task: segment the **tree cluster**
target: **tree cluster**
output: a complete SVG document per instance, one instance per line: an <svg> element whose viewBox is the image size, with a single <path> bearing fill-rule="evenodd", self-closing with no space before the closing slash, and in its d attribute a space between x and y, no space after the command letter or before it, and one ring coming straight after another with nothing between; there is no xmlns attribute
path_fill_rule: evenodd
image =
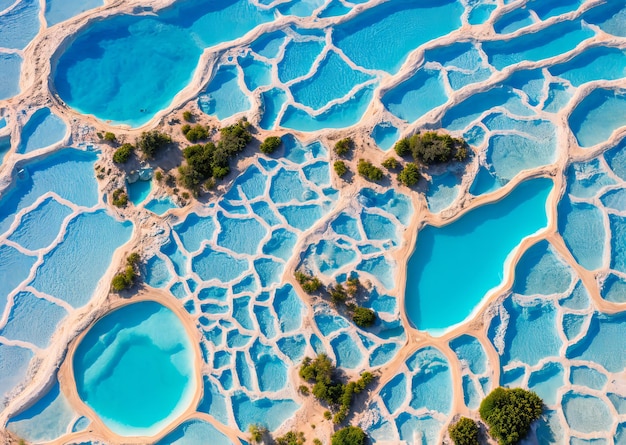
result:
<svg viewBox="0 0 626 445"><path fill-rule="evenodd" d="M137 148L142 152L149 158L153 158L157 152L169 145L172 141L170 136L157 130L153 130L148 132L143 132L140 137L137 141Z"/></svg>
<svg viewBox="0 0 626 445"><path fill-rule="evenodd" d="M383 172L380 168L376 167L370 162L363 159L359 159L357 166L357 170L360 175L371 181L380 181L384 176Z"/></svg>
<svg viewBox="0 0 626 445"><path fill-rule="evenodd" d="M501 445L514 445L526 437L532 423L542 415L543 403L541 399L536 393L519 388L509 389L500 387L493 390L481 403L479 409L480 416L489 428L489 433Z"/></svg>
<svg viewBox="0 0 626 445"><path fill-rule="evenodd" d="M112 280L111 287L113 291L118 292L129 288L133 285L138 274L138 268L140 260L140 257L138 253L134 252L127 258L126 265L124 271L119 273L114 276Z"/></svg>
<svg viewBox="0 0 626 445"><path fill-rule="evenodd" d="M440 134L432 132L419 133L407 138L400 140L395 144L394 149L399 156L406 156L411 154L416 162L426 165L430 165L449 162L453 160L460 161L464 161L468 155L468 145L462 138L454 138L447 134Z"/></svg>
<svg viewBox="0 0 626 445"><path fill-rule="evenodd" d="M262 153L266 154L270 154L279 148L282 143L282 139L277 136L270 136L265 139L260 145L259 149Z"/></svg>
<svg viewBox="0 0 626 445"><path fill-rule="evenodd" d="M194 143L199 141L208 139L209 135L208 128L200 124L197 124L192 127L190 124L185 124L181 127L181 131L188 141Z"/></svg>
<svg viewBox="0 0 626 445"><path fill-rule="evenodd" d="M196 191L201 183L209 178L222 179L230 172L230 160L243 150L253 137L248 129L248 122L241 121L236 124L220 129L221 136L216 146L212 141L202 145L193 145L184 149L182 154L187 164L179 167L179 179L182 186L190 190Z"/></svg>
<svg viewBox="0 0 626 445"><path fill-rule="evenodd" d="M462 417L459 421L454 424L449 426L448 430L451 438L455 445L479 445L478 434L479 436L479 428L475 421L466 417Z"/></svg>
<svg viewBox="0 0 626 445"><path fill-rule="evenodd" d="M303 432L289 431L284 435L275 439L276 445L304 445L306 440Z"/></svg>
<svg viewBox="0 0 626 445"><path fill-rule="evenodd" d="M344 161L342 160L337 160L339 161L335 161L333 165L335 172L339 177L343 177L348 171L348 169Z"/></svg>
<svg viewBox="0 0 626 445"><path fill-rule="evenodd" d="M310 294L315 292L321 288L322 284L319 278L306 274L301 271L295 271L295 277L296 281L300 284L302 288L306 293Z"/></svg>
<svg viewBox="0 0 626 445"><path fill-rule="evenodd" d="M346 156L354 146L354 143L352 139L348 137L349 138L344 138L340 140L335 144L334 149L335 153L339 156Z"/></svg>
<svg viewBox="0 0 626 445"><path fill-rule="evenodd" d="M112 194L112 204L117 207L121 208L126 206L128 202L128 196L126 192L123 188L119 188L115 190L114 190Z"/></svg>
<svg viewBox="0 0 626 445"><path fill-rule="evenodd" d="M134 149L133 145L129 143L125 143L115 151L113 155L113 162L118 164L122 164L127 162L131 155Z"/></svg>
<svg viewBox="0 0 626 445"><path fill-rule="evenodd" d="M408 187L412 187L418 183L420 178L419 167L414 163L410 162L405 164L404 168L398 173L398 181Z"/></svg>
<svg viewBox="0 0 626 445"><path fill-rule="evenodd" d="M319 354L314 360L309 357L305 358L299 371L299 376L306 381L313 384L312 393L317 400L324 402L335 412L333 419L333 423L342 423L349 414L354 395L363 391L374 379L374 375L368 372L362 373L360 378L356 381L352 381L345 384L339 380L337 370L326 354Z"/></svg>
<svg viewBox="0 0 626 445"><path fill-rule="evenodd" d="M346 282L346 286L340 283L338 283L328 289L331 301L334 305L345 304L352 317L353 322L358 326L362 328L366 328L372 326L377 320L376 314L372 309L359 306L351 302L346 304L348 299L355 296L360 286L360 282L358 277L349 277Z"/></svg>
<svg viewBox="0 0 626 445"><path fill-rule="evenodd" d="M365 445L366 433L360 428L355 426L348 426L341 429L334 433L331 437L331 445Z"/></svg>

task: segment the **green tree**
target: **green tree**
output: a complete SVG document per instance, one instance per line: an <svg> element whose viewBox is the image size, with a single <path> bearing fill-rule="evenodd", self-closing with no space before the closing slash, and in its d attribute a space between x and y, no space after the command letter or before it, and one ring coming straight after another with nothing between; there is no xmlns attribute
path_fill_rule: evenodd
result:
<svg viewBox="0 0 626 445"><path fill-rule="evenodd" d="M411 149L408 138L404 138L396 142L395 146L394 144L394 149L397 155L401 157L407 156L411 153Z"/></svg>
<svg viewBox="0 0 626 445"><path fill-rule="evenodd" d="M479 410L481 418L489 427L489 433L501 445L513 445L525 438L530 428L531 423L541 416L543 408L543 402L536 393L519 388L509 389L500 387L493 390L481 403Z"/></svg>
<svg viewBox="0 0 626 445"><path fill-rule="evenodd" d="M275 150L279 148L282 143L282 138L275 136L270 136L265 139L260 145L259 149L262 153L267 154L272 154Z"/></svg>
<svg viewBox="0 0 626 445"><path fill-rule="evenodd" d="M359 159L357 166L357 170L360 175L371 181L380 181L384 176L383 172L380 168L376 167L370 162L363 159Z"/></svg>
<svg viewBox="0 0 626 445"><path fill-rule="evenodd" d="M120 164L126 163L130 157L134 149L133 145L129 143L125 143L113 153L113 162Z"/></svg>
<svg viewBox="0 0 626 445"><path fill-rule="evenodd" d="M108 142L112 143L116 141L116 136L114 133L110 132L106 132L104 135L104 140Z"/></svg>
<svg viewBox="0 0 626 445"><path fill-rule="evenodd" d="M112 204L117 207L124 207L127 205L128 201L128 196L126 192L123 188L117 188L112 194Z"/></svg>
<svg viewBox="0 0 626 445"><path fill-rule="evenodd" d="M185 136L187 140L193 143L203 140L205 140L209 137L209 133L207 128L201 124L197 124L192 127L188 124L186 124L181 127L181 130Z"/></svg>
<svg viewBox="0 0 626 445"><path fill-rule="evenodd" d="M331 438L331 445L364 445L366 437L365 432L361 428L354 426L348 426L341 429L334 433Z"/></svg>
<svg viewBox="0 0 626 445"><path fill-rule="evenodd" d="M264 426L255 424L251 424L250 426L249 424L250 442L251 442L255 444L259 444L263 441L263 437L268 433L268 430Z"/></svg>
<svg viewBox="0 0 626 445"><path fill-rule="evenodd" d="M303 445L306 440L303 432L288 431L284 436L278 437L275 439L277 445Z"/></svg>
<svg viewBox="0 0 626 445"><path fill-rule="evenodd" d="M419 181L420 177L419 168L416 164L412 163L407 163L402 170L398 174L398 180L403 184L409 187L416 185Z"/></svg>
<svg viewBox="0 0 626 445"><path fill-rule="evenodd" d="M193 115L190 110L185 110L182 115L184 120L187 122L192 122L193 120Z"/></svg>
<svg viewBox="0 0 626 445"><path fill-rule="evenodd" d="M339 177L343 177L348 171L348 169L344 161L340 160L334 162L333 167L335 171L335 172Z"/></svg>
<svg viewBox="0 0 626 445"><path fill-rule="evenodd" d="M390 170L398 168L399 164L398 160L394 157L388 157L382 162L382 166L389 170Z"/></svg>
<svg viewBox="0 0 626 445"><path fill-rule="evenodd" d="M454 424L449 426L448 430L451 438L455 445L479 445L478 434L479 436L479 428L475 421L466 417L462 417L459 421Z"/></svg>
<svg viewBox="0 0 626 445"><path fill-rule="evenodd" d="M350 151L353 147L354 144L352 139L348 137L349 138L344 138L340 140L335 144L334 149L335 153L339 156L346 156Z"/></svg>
<svg viewBox="0 0 626 445"><path fill-rule="evenodd" d="M376 316L375 312L371 309L363 307L356 307L353 312L352 318L356 325L360 327L369 327L373 325L376 320Z"/></svg>
<svg viewBox="0 0 626 445"><path fill-rule="evenodd" d="M153 158L156 153L171 143L172 141L170 136L164 133L162 133L156 130L154 130L147 132L143 132L140 137L137 141L137 145L138 149L144 153L148 158Z"/></svg>

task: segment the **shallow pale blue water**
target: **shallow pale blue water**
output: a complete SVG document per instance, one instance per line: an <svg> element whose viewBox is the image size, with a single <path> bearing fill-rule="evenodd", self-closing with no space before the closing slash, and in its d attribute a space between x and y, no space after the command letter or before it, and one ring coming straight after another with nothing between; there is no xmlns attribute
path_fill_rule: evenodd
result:
<svg viewBox="0 0 626 445"><path fill-rule="evenodd" d="M20 93L19 79L23 60L18 54L10 54L0 53L0 100L8 99Z"/></svg>
<svg viewBox="0 0 626 445"><path fill-rule="evenodd" d="M421 69L416 74L387 93L383 96L382 101L387 109L400 118L409 122L414 121L438 106L443 104L447 101L448 97L445 91L442 78L438 71L425 69Z"/></svg>
<svg viewBox="0 0 626 445"><path fill-rule="evenodd" d="M379 147L384 150L388 150L391 149L399 138L400 133L398 129L391 124L387 122L382 122L377 124L372 131L371 135L374 140Z"/></svg>
<svg viewBox="0 0 626 445"><path fill-rule="evenodd" d="M8 239L17 243L26 249L35 250L49 246L58 235L64 220L72 213L71 209L59 203L52 198L48 198L33 210L23 216L18 227L13 232Z"/></svg>
<svg viewBox="0 0 626 445"><path fill-rule="evenodd" d="M591 147L608 139L613 131L626 124L626 93L622 90L607 90L599 88L593 91L580 102L569 117L569 124L581 147L586 148Z"/></svg>
<svg viewBox="0 0 626 445"><path fill-rule="evenodd" d="M155 434L187 408L196 390L193 347L181 322L173 312L156 302L147 301L128 305L114 311L98 321L81 341L74 355L73 366L79 395L84 402L91 407L108 427L118 434L129 436Z"/></svg>
<svg viewBox="0 0 626 445"><path fill-rule="evenodd" d="M150 193L152 189L152 181L143 181L139 180L131 184L127 184L127 188L129 200L135 205L142 203L147 197Z"/></svg>
<svg viewBox="0 0 626 445"><path fill-rule="evenodd" d="M191 420L184 423L171 433L157 443L157 445L196 445L205 442L214 445L232 445L230 439L218 430L210 423L200 420Z"/></svg>
<svg viewBox="0 0 626 445"><path fill-rule="evenodd" d="M40 26L38 18L40 4L39 0L21 0L17 5L8 12L0 16L0 47L12 49L24 49L37 34L39 30Z"/></svg>
<svg viewBox="0 0 626 445"><path fill-rule="evenodd" d="M35 150L49 146L61 141L64 138L67 131L67 127L63 120L53 113L47 108L42 108L33 114L22 130L21 142L18 148L18 153L28 153Z"/></svg>
<svg viewBox="0 0 626 445"><path fill-rule="evenodd" d="M222 65L215 75L204 94L199 97L199 103L201 110L210 115L215 115L218 119L222 120L241 112L247 111L251 105L249 100L239 86L239 76L238 69L233 65Z"/></svg>
<svg viewBox="0 0 626 445"><path fill-rule="evenodd" d="M479 208L465 215L459 220L440 229L428 226L419 234L414 253L409 260L408 267L405 304L408 317L415 326L422 330L438 332L464 320L490 289L502 282L504 260L524 237L536 232L547 225L545 209L547 197L552 188L552 180L538 179L522 183L500 202ZM466 267L468 263L479 264L481 273ZM453 269L456 279L450 280L448 276ZM456 253L450 257L450 252Z"/></svg>
<svg viewBox="0 0 626 445"><path fill-rule="evenodd" d="M162 198L155 198L145 204L145 208L158 215L162 215L169 210L178 207L174 203L169 196Z"/></svg>
<svg viewBox="0 0 626 445"><path fill-rule="evenodd" d="M64 21L90 9L98 7L104 4L104 0L46 0L45 17L47 23L49 27Z"/></svg>

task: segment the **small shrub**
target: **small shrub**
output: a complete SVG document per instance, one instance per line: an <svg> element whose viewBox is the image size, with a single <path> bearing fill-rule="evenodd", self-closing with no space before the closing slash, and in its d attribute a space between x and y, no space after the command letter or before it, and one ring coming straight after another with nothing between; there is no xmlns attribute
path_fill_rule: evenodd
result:
<svg viewBox="0 0 626 445"><path fill-rule="evenodd" d="M408 138L404 138L396 142L395 146L394 144L394 149L397 155L401 157L407 156L411 153L411 149Z"/></svg>
<svg viewBox="0 0 626 445"><path fill-rule="evenodd" d="M383 172L380 168L376 167L370 162L363 159L359 159L357 167L357 170L360 175L371 181L380 181L384 176Z"/></svg>
<svg viewBox="0 0 626 445"><path fill-rule="evenodd" d="M348 154L353 147L353 140L350 138L345 138L340 140L335 144L334 149L335 153L339 156L344 156Z"/></svg>
<svg viewBox="0 0 626 445"><path fill-rule="evenodd" d="M113 158L113 162L120 164L126 163L130 157L134 149L133 145L129 143L125 143L119 148L114 152Z"/></svg>
<svg viewBox="0 0 626 445"><path fill-rule="evenodd" d="M330 294L331 302L336 305L337 304L344 303L347 299L348 296L345 289L342 284L338 283L329 291Z"/></svg>
<svg viewBox="0 0 626 445"><path fill-rule="evenodd" d="M300 385L298 389L298 390L302 395L307 396L310 394L309 388L305 385Z"/></svg>
<svg viewBox="0 0 626 445"><path fill-rule="evenodd" d="M376 320L376 316L375 312L371 309L363 307L356 307L353 312L352 318L356 325L363 328L372 326Z"/></svg>
<svg viewBox="0 0 626 445"><path fill-rule="evenodd" d="M453 425L450 425L448 429L450 436L455 445L479 445L478 434L479 436L479 429L475 421L466 417L462 417L459 421Z"/></svg>
<svg viewBox="0 0 626 445"><path fill-rule="evenodd" d="M347 292L349 296L354 297L358 291L360 284L359 278L355 276L356 277L351 277L347 279L346 284L346 292Z"/></svg>
<svg viewBox="0 0 626 445"><path fill-rule="evenodd" d="M316 445L322 445L322 443L320 439L316 438L313 440L313 444Z"/></svg>
<svg viewBox="0 0 626 445"><path fill-rule="evenodd" d="M365 445L366 434L361 428L354 426L349 426L336 431L331 437L331 445Z"/></svg>
<svg viewBox="0 0 626 445"><path fill-rule="evenodd" d="M98 138L102 140L104 137L102 133L101 132L97 132L96 134Z"/></svg>
<svg viewBox="0 0 626 445"><path fill-rule="evenodd" d="M272 154L275 150L279 148L282 143L281 138L276 136L272 136L266 138L260 146L259 149L262 153L267 154Z"/></svg>
<svg viewBox="0 0 626 445"><path fill-rule="evenodd" d="M408 187L412 187L418 183L420 178L419 168L416 164L412 163L407 163L404 167L402 171L398 174L398 178L399 182L400 182Z"/></svg>
<svg viewBox="0 0 626 445"><path fill-rule="evenodd" d="M332 415L330 411L327 410L323 412L324 419L329 420L332 418Z"/></svg>
<svg viewBox="0 0 626 445"><path fill-rule="evenodd" d="M393 157L388 157L390 158L386 158L382 163L382 166L389 170L398 168L399 163L397 159Z"/></svg>
<svg viewBox="0 0 626 445"><path fill-rule="evenodd" d="M296 280L301 286L304 291L309 294L316 292L322 285L321 281L316 277L308 275L300 271L296 271L294 276Z"/></svg>
<svg viewBox="0 0 626 445"><path fill-rule="evenodd" d="M155 178L157 182L161 182L163 178L163 173L160 171L156 171L155 176Z"/></svg>
<svg viewBox="0 0 626 445"><path fill-rule="evenodd" d="M193 120L193 115L190 111L186 110L187 111L184 111L182 115L184 120L187 122L192 122Z"/></svg>
<svg viewBox="0 0 626 445"><path fill-rule="evenodd" d="M164 133L155 130L147 132L143 132L137 142L137 148L145 154L149 158L153 158L156 153L171 143L172 141L170 136Z"/></svg>
<svg viewBox="0 0 626 445"><path fill-rule="evenodd" d="M187 124L180 129L184 131L183 133L188 141L194 143L198 141L205 140L209 137L208 129L200 124L197 124L192 127Z"/></svg>
<svg viewBox="0 0 626 445"><path fill-rule="evenodd" d="M257 444L261 443L263 440L264 435L266 435L268 431L264 426L260 425L251 424L248 429L250 434L250 442Z"/></svg>
<svg viewBox="0 0 626 445"><path fill-rule="evenodd" d="M303 432L290 431L283 436L275 438L276 445L304 445L306 440Z"/></svg>
<svg viewBox="0 0 626 445"><path fill-rule="evenodd" d="M116 141L116 136L114 133L110 132L105 132L104 136L104 140L110 143L112 143Z"/></svg>
<svg viewBox="0 0 626 445"><path fill-rule="evenodd" d="M335 172L339 177L343 177L348 171L348 169L344 161L340 160L336 161L335 161L333 165Z"/></svg>
<svg viewBox="0 0 626 445"><path fill-rule="evenodd" d="M118 188L113 192L112 197L112 204L117 207L124 207L127 205L128 201L128 196L125 190L121 188Z"/></svg>

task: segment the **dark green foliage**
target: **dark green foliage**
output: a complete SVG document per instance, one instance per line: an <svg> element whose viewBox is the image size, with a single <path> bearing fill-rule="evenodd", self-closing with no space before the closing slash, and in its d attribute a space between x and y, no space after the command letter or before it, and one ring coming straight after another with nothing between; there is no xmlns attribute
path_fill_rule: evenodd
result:
<svg viewBox="0 0 626 445"><path fill-rule="evenodd" d="M301 271L296 271L295 274L296 281L299 283L304 291L309 294L313 293L320 289L322 285L321 281L316 277L306 274Z"/></svg>
<svg viewBox="0 0 626 445"><path fill-rule="evenodd" d="M260 145L259 149L262 153L267 154L272 154L275 150L279 148L282 143L281 138L276 136L272 136L266 138Z"/></svg>
<svg viewBox="0 0 626 445"><path fill-rule="evenodd" d="M156 171L155 175L155 179L159 182L163 179L163 173L159 170L160 171Z"/></svg>
<svg viewBox="0 0 626 445"><path fill-rule="evenodd" d="M478 434L479 436L479 429L475 421L466 417L462 417L459 421L453 425L450 425L448 429L450 436L455 445L479 445Z"/></svg>
<svg viewBox="0 0 626 445"><path fill-rule="evenodd" d="M322 443L320 439L316 438L313 440L313 444L316 445L322 445Z"/></svg>
<svg viewBox="0 0 626 445"><path fill-rule="evenodd" d="M114 133L110 132L106 132L104 135L104 140L108 142L112 143L116 141L116 136Z"/></svg>
<svg viewBox="0 0 626 445"><path fill-rule="evenodd" d="M361 376L359 380L344 384L338 380L336 369L329 358L324 354L319 354L315 359L305 358L300 369L299 373L302 378L310 383L313 383L312 393L319 400L324 402L330 406L336 411L332 421L335 423L340 423L344 421L349 414L354 394L357 394L364 390L373 380L374 376L368 372L364 372ZM327 416L325 413L325 418L330 418L330 412Z"/></svg>
<svg viewBox="0 0 626 445"><path fill-rule="evenodd" d="M349 296L354 297L358 291L360 284L359 278L355 276L356 277L351 277L347 279L346 286L346 291Z"/></svg>
<svg viewBox="0 0 626 445"><path fill-rule="evenodd" d="M118 164L122 164L128 161L134 149L133 145L129 143L125 143L119 148L115 151L113 157L113 161Z"/></svg>
<svg viewBox="0 0 626 445"><path fill-rule="evenodd" d="M397 155L403 157L408 155L411 153L411 149L408 138L404 138L396 142L395 146L394 144L394 149Z"/></svg>
<svg viewBox="0 0 626 445"><path fill-rule="evenodd" d="M136 270L139 264L140 260L139 254L135 253L131 253L127 259L126 264L124 271L115 275L112 280L111 287L113 291L118 292L130 288L134 284L137 274Z"/></svg>
<svg viewBox="0 0 626 445"><path fill-rule="evenodd" d="M339 177L341 177L345 175L348 171L348 169L344 161L340 160L334 162L333 166L336 173Z"/></svg>
<svg viewBox="0 0 626 445"><path fill-rule="evenodd" d="M153 158L156 153L171 143L172 141L170 136L164 133L162 133L156 130L154 130L147 132L143 132L137 142L137 148L145 154L149 158Z"/></svg>
<svg viewBox="0 0 626 445"><path fill-rule="evenodd" d="M525 438L530 428L531 423L539 418L542 414L543 402L534 392L525 390L520 388L510 389L500 387L493 390L481 403L479 410L481 418L489 427L489 433L501 445L513 445Z"/></svg>
<svg viewBox="0 0 626 445"><path fill-rule="evenodd" d="M181 130L185 136L187 140L193 143L198 141L205 140L209 137L209 133L206 127L199 124L194 125L193 127L188 124L186 124L181 127Z"/></svg>
<svg viewBox="0 0 626 445"><path fill-rule="evenodd" d="M112 197L112 204L117 207L124 207L127 205L128 201L128 196L125 190L121 188L118 188L113 192Z"/></svg>
<svg viewBox="0 0 626 445"><path fill-rule="evenodd" d="M403 184L409 187L416 185L419 181L420 177L419 168L415 163L408 163L404 166L403 170L398 173L398 180Z"/></svg>
<svg viewBox="0 0 626 445"><path fill-rule="evenodd" d="M352 318L356 325L360 327L369 327L373 325L376 320L376 316L375 312L371 309L363 307L356 307L353 312Z"/></svg>
<svg viewBox="0 0 626 445"><path fill-rule="evenodd" d="M276 445L303 445L306 440L303 432L290 431L283 436L275 438Z"/></svg>
<svg viewBox="0 0 626 445"><path fill-rule="evenodd" d="M339 430L332 435L331 440L331 445L365 445L366 434L361 428L353 426L349 426Z"/></svg>
<svg viewBox="0 0 626 445"><path fill-rule="evenodd" d="M467 143L462 139L453 138L447 134L439 134L435 132L428 132L421 134L416 134L407 139L403 139L396 144L396 147L400 146L399 150L406 155L407 146L414 159L426 165L449 162L453 160L464 161L467 157Z"/></svg>
<svg viewBox="0 0 626 445"><path fill-rule="evenodd" d="M348 295L343 285L338 282L334 287L330 289L329 293L330 293L331 302L336 305L341 303L345 303L348 297Z"/></svg>
<svg viewBox="0 0 626 445"><path fill-rule="evenodd" d="M399 164L398 160L394 157L388 157L390 158L386 158L382 163L382 166L389 170L398 168Z"/></svg>
<svg viewBox="0 0 626 445"><path fill-rule="evenodd" d="M186 110L187 111L184 111L182 115L184 120L187 122L192 122L193 120L193 115L190 111Z"/></svg>
<svg viewBox="0 0 626 445"><path fill-rule="evenodd" d="M310 394L310 390L309 390L308 386L304 385L300 385L298 389L298 390L302 395L307 396Z"/></svg>
<svg viewBox="0 0 626 445"><path fill-rule="evenodd" d="M339 140L335 145L334 148L335 153L339 156L344 156L348 154L353 147L353 141L350 137Z"/></svg>
<svg viewBox="0 0 626 445"><path fill-rule="evenodd" d="M250 438L250 442L257 444L262 442L263 441L263 437L268 433L268 429L261 425L250 424L249 426Z"/></svg>
<svg viewBox="0 0 626 445"><path fill-rule="evenodd" d="M215 183L209 179L223 179L230 171L230 159L245 148L252 138L245 120L221 130L221 138L217 145L211 142L203 145L193 145L184 149L183 154L187 165L179 167L179 177L181 185L190 190L197 191L198 187L206 180L207 188L213 188Z"/></svg>
<svg viewBox="0 0 626 445"><path fill-rule="evenodd" d="M371 181L380 181L384 176L383 172L380 168L376 167L370 162L363 159L359 159L357 166L358 173L362 176Z"/></svg>

